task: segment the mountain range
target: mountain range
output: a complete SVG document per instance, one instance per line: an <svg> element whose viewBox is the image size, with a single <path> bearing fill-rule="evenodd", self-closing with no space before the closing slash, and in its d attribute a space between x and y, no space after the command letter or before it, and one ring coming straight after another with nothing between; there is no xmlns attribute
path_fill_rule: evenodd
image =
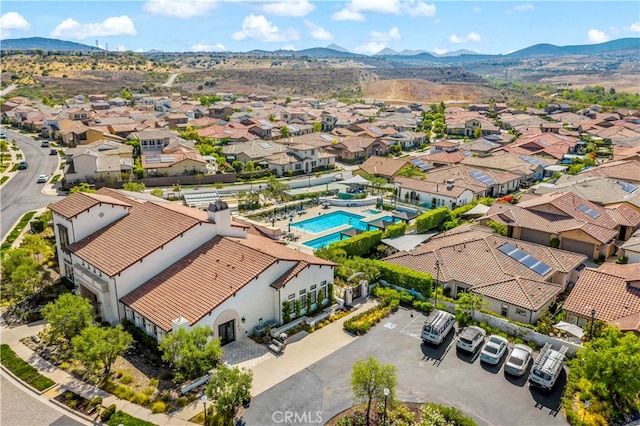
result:
<svg viewBox="0 0 640 426"><path fill-rule="evenodd" d="M551 44L537 44L511 53L494 55L480 54L465 49L439 54L422 50L405 50L398 52L388 48L382 50L376 54L371 56L353 53L335 43L325 47L316 47L296 51L290 50L277 50L273 51L255 50L245 53L249 54L306 56L321 58L366 58L375 57L410 63L415 62L432 62L436 63L457 62L470 62L492 58L519 59L531 57L555 57L573 55L592 55L630 51L637 55L640 50L640 38L624 38L597 44L583 45L558 46ZM36 49L66 51L96 51L104 49L79 43L56 39L37 37L0 40L0 50L32 50Z"/></svg>

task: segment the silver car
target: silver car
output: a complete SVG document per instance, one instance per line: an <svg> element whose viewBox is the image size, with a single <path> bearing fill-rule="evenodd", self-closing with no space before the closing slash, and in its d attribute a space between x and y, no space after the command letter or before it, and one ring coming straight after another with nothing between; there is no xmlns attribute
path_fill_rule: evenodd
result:
<svg viewBox="0 0 640 426"><path fill-rule="evenodd" d="M506 338L496 335L491 335L486 342L480 353L480 360L489 364L497 364L507 350L508 346L508 341Z"/></svg>
<svg viewBox="0 0 640 426"><path fill-rule="evenodd" d="M463 329L460 333L455 347L459 350L471 353L475 353L482 345L485 339L486 335L485 330L477 326L470 326Z"/></svg>
<svg viewBox="0 0 640 426"><path fill-rule="evenodd" d="M515 376L523 376L533 359L533 350L529 346L522 344L515 344L504 365L504 370L505 372Z"/></svg>

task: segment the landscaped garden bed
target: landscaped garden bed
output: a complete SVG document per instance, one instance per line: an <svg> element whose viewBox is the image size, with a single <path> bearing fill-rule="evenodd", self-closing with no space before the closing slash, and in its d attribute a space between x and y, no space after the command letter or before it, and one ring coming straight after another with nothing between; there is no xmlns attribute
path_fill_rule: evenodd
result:
<svg viewBox="0 0 640 426"><path fill-rule="evenodd" d="M25 361L16 355L14 351L6 344L2 344L0 347L0 362L10 371L20 379L32 387L39 391L43 391L55 385L55 382L48 378L42 375L33 367Z"/></svg>
<svg viewBox="0 0 640 426"><path fill-rule="evenodd" d="M87 416L95 416L100 409L103 400L102 397L98 397L91 399L85 398L69 390L67 390L54 397L53 399L65 405L71 409Z"/></svg>

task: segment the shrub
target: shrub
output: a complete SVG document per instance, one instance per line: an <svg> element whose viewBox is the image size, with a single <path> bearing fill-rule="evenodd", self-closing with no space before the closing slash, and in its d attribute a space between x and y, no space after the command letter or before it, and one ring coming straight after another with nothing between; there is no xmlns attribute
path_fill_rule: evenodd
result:
<svg viewBox="0 0 640 426"><path fill-rule="evenodd" d="M119 410L113 414L108 422L108 426L117 426L121 424L128 426L156 426L155 424L132 416Z"/></svg>
<svg viewBox="0 0 640 426"><path fill-rule="evenodd" d="M417 233L421 234L440 227L445 221L449 220L450 214L450 210L446 207L442 207L423 214L416 218Z"/></svg>
<svg viewBox="0 0 640 426"><path fill-rule="evenodd" d="M105 409L104 409L100 415L101 420L104 422L108 422L116 411L116 405L112 404Z"/></svg>
<svg viewBox="0 0 640 426"><path fill-rule="evenodd" d="M392 312L396 311L399 305L399 299L394 299L385 305L379 305L371 308L346 320L343 325L344 329L356 335L361 335L366 333L372 327L386 317Z"/></svg>
<svg viewBox="0 0 640 426"><path fill-rule="evenodd" d="M166 411L166 406L164 402L160 401L155 401L157 402L154 402L151 409L152 413L162 413Z"/></svg>
<svg viewBox="0 0 640 426"><path fill-rule="evenodd" d="M151 402L151 398L150 397L147 393L143 392L139 393L135 393L130 399L131 402L135 404L143 406L147 405Z"/></svg>
<svg viewBox="0 0 640 426"><path fill-rule="evenodd" d="M153 378L149 380L149 385L150 387L157 388L159 384L159 379L157 378Z"/></svg>
<svg viewBox="0 0 640 426"><path fill-rule="evenodd" d="M129 375L122 375L120 379L121 383L127 385L132 383L133 381L133 377Z"/></svg>
<svg viewBox="0 0 640 426"><path fill-rule="evenodd" d="M95 397L88 401L90 402L88 403L90 407L95 407L100 406L103 402L103 398L101 397Z"/></svg>

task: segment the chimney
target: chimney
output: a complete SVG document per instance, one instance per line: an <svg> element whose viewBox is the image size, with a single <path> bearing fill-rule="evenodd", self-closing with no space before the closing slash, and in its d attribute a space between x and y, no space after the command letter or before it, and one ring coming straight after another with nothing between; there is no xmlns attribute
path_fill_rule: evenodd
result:
<svg viewBox="0 0 640 426"><path fill-rule="evenodd" d="M207 209L207 214L209 222L216 224L217 234L225 235L229 235L230 228L231 222L231 213L227 203L221 200L217 200L216 202L210 203Z"/></svg>
<svg viewBox="0 0 640 426"><path fill-rule="evenodd" d="M454 181L453 179L449 179L446 181L447 185L447 189L452 189L454 186Z"/></svg>
<svg viewBox="0 0 640 426"><path fill-rule="evenodd" d="M186 328L184 329L189 330L190 326L188 320L182 317L179 317L173 320L172 321L172 331L175 331L181 328Z"/></svg>

